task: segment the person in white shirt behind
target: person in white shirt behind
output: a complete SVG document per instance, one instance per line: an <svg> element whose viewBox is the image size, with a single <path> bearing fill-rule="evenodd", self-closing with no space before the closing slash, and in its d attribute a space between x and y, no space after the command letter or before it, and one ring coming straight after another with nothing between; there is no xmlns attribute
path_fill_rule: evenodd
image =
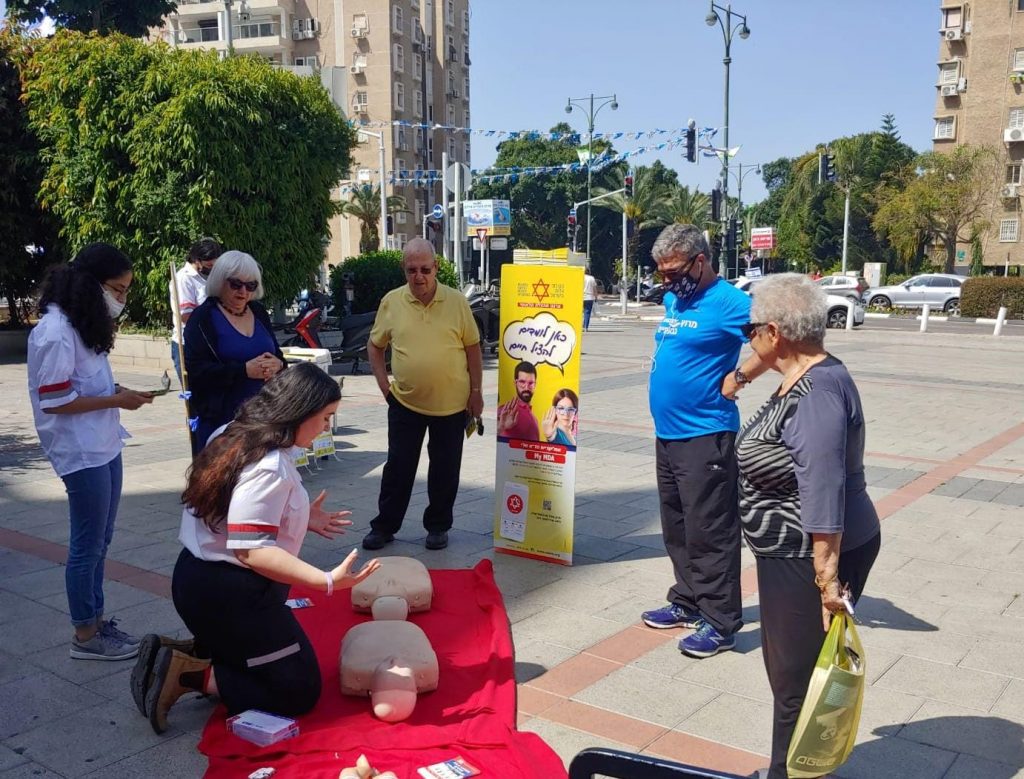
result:
<svg viewBox="0 0 1024 779"><path fill-rule="evenodd" d="M170 303L175 322L171 333L171 357L180 382L182 381L181 356L182 351L179 336L191 315L206 299L206 281L216 261L224 252L223 245L211 238L202 238L191 245L185 265L178 270L175 277L177 288L178 305L176 307L173 291L171 292ZM176 323L180 320L180 330Z"/></svg>
<svg viewBox="0 0 1024 779"><path fill-rule="evenodd" d="M596 278L592 276L590 267L588 266L585 271L583 293L583 330L588 331L591 317L594 306L598 296L598 286Z"/></svg>
<svg viewBox="0 0 1024 779"><path fill-rule="evenodd" d="M335 568L325 571L300 559L299 554L307 529L331 539L349 525L348 511L324 511L324 491L311 504L293 460L299 450L310 447L315 437L329 429L341 397L338 383L312 363L301 363L277 375L241 407L234 421L215 433L189 469L179 538L184 546L173 572L172 595L175 608L196 639L192 654L162 644L155 634L144 637L130 682L133 698L158 734L167 729L167 713L180 696L190 691L219 695L230 716L252 708L292 718L310 711L319 699L322 681L313 647L286 602L291 584L317 589L330 597L336 589L350 588L380 567L374 560L355 571L355 549Z"/></svg>
<svg viewBox="0 0 1024 779"><path fill-rule="evenodd" d="M70 511L70 530L65 580L69 611L74 630L70 653L71 658L109 661L128 659L137 655L139 641L116 627L116 620L104 619L104 562L113 534L122 487L122 439L128 435L120 425L119 410L135 410L153 401L152 393L131 391L115 384L108 358L115 336L115 321L124 308L133 277L131 261L110 244L94 243L82 248L71 263L52 268L42 286L39 304L41 317L29 336L27 369L30 399L36 429L44 452L66 488Z"/></svg>

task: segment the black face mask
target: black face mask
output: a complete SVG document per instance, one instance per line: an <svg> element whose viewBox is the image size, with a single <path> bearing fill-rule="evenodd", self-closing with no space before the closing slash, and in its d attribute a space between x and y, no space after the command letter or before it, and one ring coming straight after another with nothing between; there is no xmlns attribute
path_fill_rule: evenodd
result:
<svg viewBox="0 0 1024 779"><path fill-rule="evenodd" d="M681 308L687 307L692 300L700 283L700 279L703 269L703 257L699 261L700 272L696 278L690 275L690 269L684 274L667 283L667 290L675 294Z"/></svg>
<svg viewBox="0 0 1024 779"><path fill-rule="evenodd" d="M204 278L208 278L213 268L206 268L200 265L197 268L199 274Z"/></svg>

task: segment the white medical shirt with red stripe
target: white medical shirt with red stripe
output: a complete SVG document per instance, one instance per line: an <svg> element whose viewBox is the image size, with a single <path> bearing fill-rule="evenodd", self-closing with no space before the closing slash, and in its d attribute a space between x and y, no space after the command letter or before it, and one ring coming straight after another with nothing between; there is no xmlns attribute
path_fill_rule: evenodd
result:
<svg viewBox="0 0 1024 779"><path fill-rule="evenodd" d="M171 306L176 325L172 328L171 337L173 341L178 342L178 332L177 321L182 317L189 316L206 300L206 285L207 279L201 275L192 263L187 263L177 272L175 277L178 291L178 309L174 308L174 298L171 294ZM170 283L168 287L170 293Z"/></svg>
<svg viewBox="0 0 1024 779"><path fill-rule="evenodd" d="M183 511L179 540L196 557L202 560L242 565L232 550L277 546L298 557L308 525L310 501L294 462L297 450L290 448L271 451L260 460L243 468L233 491L226 520L215 533L186 507Z"/></svg>
<svg viewBox="0 0 1024 779"><path fill-rule="evenodd" d="M116 391L107 353L97 353L85 344L66 316L57 305L51 304L29 335L27 365L29 392L35 425L42 447L57 474L61 477L82 470L105 465L119 455L123 446L122 438L127 436L120 424L119 410L115 408L69 414L46 413L46 409L57 408L78 398L112 396Z"/></svg>

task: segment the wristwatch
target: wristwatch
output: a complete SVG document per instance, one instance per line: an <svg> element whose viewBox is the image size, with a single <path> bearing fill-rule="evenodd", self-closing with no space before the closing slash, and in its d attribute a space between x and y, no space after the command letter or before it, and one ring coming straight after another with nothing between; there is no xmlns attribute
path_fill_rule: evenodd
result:
<svg viewBox="0 0 1024 779"><path fill-rule="evenodd" d="M750 383L750 379L740 368L736 368L733 373L733 377L735 382L742 387Z"/></svg>

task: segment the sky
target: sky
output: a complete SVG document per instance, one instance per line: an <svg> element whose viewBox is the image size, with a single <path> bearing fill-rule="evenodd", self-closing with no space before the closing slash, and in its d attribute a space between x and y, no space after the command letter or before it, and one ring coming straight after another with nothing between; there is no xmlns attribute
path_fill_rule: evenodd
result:
<svg viewBox="0 0 1024 779"><path fill-rule="evenodd" d="M605 107L595 118L595 132L682 128L691 117L699 127L724 125L724 43L721 29L704 23L711 2L704 0L553 0L471 0L471 120L474 128L502 130L547 129L564 120L585 134L586 113L565 114L566 99L616 94L618 111ZM735 0L732 11L746 15L751 34L745 41L736 35L731 46L730 147L742 146L733 162L752 166L784 156L797 156L832 138L878 129L883 113L894 113L902 140L920 152L931 148L940 20L937 0ZM680 183L709 190L721 173L720 161L702 156L698 165L686 163L682 147L634 158L642 165L657 159L680 172ZM494 162L496 140L472 136L472 167L477 170ZM743 201L750 204L766 195L760 177L754 172L744 177ZM620 152L659 141L620 139L614 143ZM730 194L736 194L736 182L730 178Z"/></svg>

